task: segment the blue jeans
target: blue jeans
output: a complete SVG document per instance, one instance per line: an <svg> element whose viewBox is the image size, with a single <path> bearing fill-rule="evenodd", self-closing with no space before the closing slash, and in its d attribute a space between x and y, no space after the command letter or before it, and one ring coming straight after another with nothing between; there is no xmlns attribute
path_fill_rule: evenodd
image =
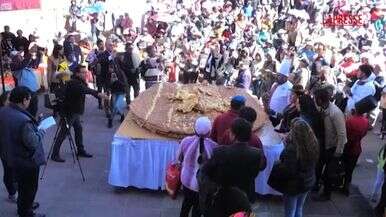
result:
<svg viewBox="0 0 386 217"><path fill-rule="evenodd" d="M306 192L294 196L290 195L283 195L284 201L285 217L302 217L303 215L303 206L307 196L308 192Z"/></svg>

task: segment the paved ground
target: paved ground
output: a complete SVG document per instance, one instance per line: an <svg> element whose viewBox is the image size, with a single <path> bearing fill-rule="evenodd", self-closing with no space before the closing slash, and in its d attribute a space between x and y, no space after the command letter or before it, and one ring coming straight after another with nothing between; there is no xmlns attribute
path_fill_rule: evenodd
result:
<svg viewBox="0 0 386 217"><path fill-rule="evenodd" d="M63 144L62 154L67 160L65 164L61 164L50 161L44 179L40 183L37 199L41 204L39 211L45 213L50 217L105 217L109 216L120 217L174 217L179 216L179 209L181 202L181 198L173 201L162 192L146 191L134 189L115 189L107 184L110 156L110 144L114 133L119 124L117 120L113 129L107 129L105 119L101 111L96 109L96 101L89 97L84 118L84 135L86 148L95 155L93 159L81 159L87 180L83 184L77 166L73 163L68 143ZM314 202L310 200L306 201L305 217L335 217L339 216L352 217L372 217L371 206L374 206L368 200L376 172L376 154L382 142L370 131L364 142L364 150L353 178L352 194L348 198L335 193L331 202ZM254 203L254 209L259 217L276 217L283 216L283 207L281 201L277 199L264 199ZM7 201L5 187L0 185L0 217L16 217L16 205ZM45 148L48 152L56 129L51 129L46 137ZM2 168L0 173L2 177Z"/></svg>

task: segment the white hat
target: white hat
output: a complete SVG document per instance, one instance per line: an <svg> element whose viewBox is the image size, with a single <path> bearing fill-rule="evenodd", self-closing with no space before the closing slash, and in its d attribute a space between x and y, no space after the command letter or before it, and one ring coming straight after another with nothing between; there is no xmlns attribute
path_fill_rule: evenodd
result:
<svg viewBox="0 0 386 217"><path fill-rule="evenodd" d="M284 75L284 76L288 77L290 72L291 66L292 65L289 59L284 59L280 66L279 73L280 74Z"/></svg>
<svg viewBox="0 0 386 217"><path fill-rule="evenodd" d="M209 134L212 128L212 126L211 122L208 117L201 117L196 120L194 128L197 135L202 136Z"/></svg>

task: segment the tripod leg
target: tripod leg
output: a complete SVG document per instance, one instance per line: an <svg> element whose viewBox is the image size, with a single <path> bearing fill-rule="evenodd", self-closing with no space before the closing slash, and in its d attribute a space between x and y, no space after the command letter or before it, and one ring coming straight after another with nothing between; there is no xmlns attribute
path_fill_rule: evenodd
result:
<svg viewBox="0 0 386 217"><path fill-rule="evenodd" d="M76 155L75 151L72 146L71 143L70 139L71 137L71 127L68 122L66 118L64 121L65 121L65 124L67 132L66 131L66 136L69 140L70 146L71 151L74 163L74 164L76 163L75 160L75 155Z"/></svg>
<svg viewBox="0 0 386 217"><path fill-rule="evenodd" d="M48 166L49 159L52 154L54 145L56 142L58 138L58 136L60 129L61 125L59 124L55 133L54 139L52 144L51 145L49 152L47 156L46 163L43 168L42 173L40 179L41 180L43 180L47 166Z"/></svg>
<svg viewBox="0 0 386 217"><path fill-rule="evenodd" d="M81 164L79 160L79 158L77 154L75 153L76 147L75 149L75 144L73 139L71 133L69 133L68 136L71 149L72 151L73 149L74 159L76 158L76 160L78 164L81 175L83 182L85 182L85 178Z"/></svg>
<svg viewBox="0 0 386 217"><path fill-rule="evenodd" d="M70 130L68 130L68 134L67 136L69 140L70 146L70 147L72 154L74 164L76 163L75 159L76 157L76 153L75 149L71 144L71 138L72 138Z"/></svg>

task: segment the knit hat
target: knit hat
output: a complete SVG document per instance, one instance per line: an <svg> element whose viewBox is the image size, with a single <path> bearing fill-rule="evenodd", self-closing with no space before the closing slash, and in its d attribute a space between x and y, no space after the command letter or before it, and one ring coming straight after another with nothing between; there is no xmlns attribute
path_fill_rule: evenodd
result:
<svg viewBox="0 0 386 217"><path fill-rule="evenodd" d="M290 61L291 60L285 59L284 59L280 66L279 73L280 74L285 76L288 77L290 72L291 66L292 65Z"/></svg>
<svg viewBox="0 0 386 217"><path fill-rule="evenodd" d="M212 128L212 126L211 122L208 117L201 117L196 120L194 128L197 135L199 136L203 136L209 134Z"/></svg>

